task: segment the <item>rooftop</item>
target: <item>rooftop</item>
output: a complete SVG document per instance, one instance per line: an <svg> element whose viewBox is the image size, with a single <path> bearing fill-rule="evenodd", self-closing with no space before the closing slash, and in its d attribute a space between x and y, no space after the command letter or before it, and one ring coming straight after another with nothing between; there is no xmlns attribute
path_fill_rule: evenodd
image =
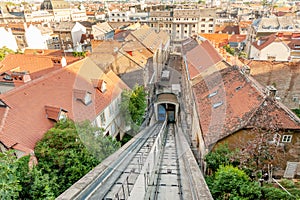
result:
<svg viewBox="0 0 300 200"><path fill-rule="evenodd" d="M111 71L105 74L92 62L90 58L86 58L64 68L50 73L42 77L32 81L9 92L0 95L1 103L0 112L2 120L0 126L0 141L8 148L13 148L28 153L33 151L36 142L40 140L46 131L53 126L54 121L47 118L45 106L49 106L61 109L68 112L67 114L70 119L77 121L92 120L120 94L123 89L128 87ZM87 91L91 96L91 103L85 104L74 96L78 90ZM105 93L93 87L91 79L99 79L103 80L107 83Z"/></svg>
<svg viewBox="0 0 300 200"><path fill-rule="evenodd" d="M264 128L270 128L275 121L282 122L277 127L284 129L300 129L300 120L284 106L280 103L265 95L251 78L247 77L234 67L230 67L216 72L207 76L198 83L193 86L193 91L196 98L201 127L206 145L211 149L215 143L224 138L239 130L256 126Z"/></svg>

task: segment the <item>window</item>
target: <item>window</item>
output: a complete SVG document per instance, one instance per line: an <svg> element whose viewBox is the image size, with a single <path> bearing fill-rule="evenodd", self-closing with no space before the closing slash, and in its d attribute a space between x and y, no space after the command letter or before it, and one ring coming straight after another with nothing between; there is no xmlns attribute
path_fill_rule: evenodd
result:
<svg viewBox="0 0 300 200"><path fill-rule="evenodd" d="M294 47L294 48L298 48L296 49L300 48L300 45L295 44Z"/></svg>
<svg viewBox="0 0 300 200"><path fill-rule="evenodd" d="M104 111L103 113L101 113L100 117L101 121L101 125L104 126L106 122L105 115Z"/></svg>
<svg viewBox="0 0 300 200"><path fill-rule="evenodd" d="M209 24L209 27L213 27L213 24Z"/></svg>
<svg viewBox="0 0 300 200"><path fill-rule="evenodd" d="M292 135L283 135L282 140L282 142L291 142L292 140Z"/></svg>
<svg viewBox="0 0 300 200"><path fill-rule="evenodd" d="M114 103L112 103L109 107L109 112L110 116L112 116L114 112Z"/></svg>
<svg viewBox="0 0 300 200"><path fill-rule="evenodd" d="M213 104L213 108L216 108L222 105L223 104L222 100L221 102L216 102L218 103Z"/></svg>
<svg viewBox="0 0 300 200"><path fill-rule="evenodd" d="M205 27L205 24L202 24L201 27Z"/></svg>
<svg viewBox="0 0 300 200"><path fill-rule="evenodd" d="M219 92L217 91L214 92L209 94L208 97L209 98L213 97L214 96Z"/></svg>
<svg viewBox="0 0 300 200"><path fill-rule="evenodd" d="M277 133L275 133L272 140L268 141L269 144L275 144L277 147L279 145L281 137L281 135Z"/></svg>
<svg viewBox="0 0 300 200"><path fill-rule="evenodd" d="M297 102L298 100L298 96L293 96L293 102Z"/></svg>

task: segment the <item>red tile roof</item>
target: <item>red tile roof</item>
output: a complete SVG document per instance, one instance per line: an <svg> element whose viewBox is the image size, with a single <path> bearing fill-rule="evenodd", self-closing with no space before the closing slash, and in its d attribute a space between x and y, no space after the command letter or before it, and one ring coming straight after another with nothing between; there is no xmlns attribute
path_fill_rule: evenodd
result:
<svg viewBox="0 0 300 200"><path fill-rule="evenodd" d="M0 73L11 71L26 71L30 73L31 75L37 72L45 70L52 69L54 70L54 64L51 59L52 58L47 57L43 57L31 55L19 54L10 54L5 57L5 58L0 64ZM32 75L32 79L36 78Z"/></svg>
<svg viewBox="0 0 300 200"><path fill-rule="evenodd" d="M229 39L229 42L235 42L239 43L245 41L246 39L246 35L242 35L236 34L235 35L231 35Z"/></svg>
<svg viewBox="0 0 300 200"><path fill-rule="evenodd" d="M300 129L300 120L287 110L283 105L268 98L261 92L251 79L247 78L237 69L230 67L209 75L192 87L195 96L199 115L202 132L206 144L210 149L215 143L241 129L255 126L259 126L265 128L270 128L269 120L263 120L266 118L270 120L277 118L278 121L282 121L280 128L289 129ZM264 115L266 111L269 115Z"/></svg>
<svg viewBox="0 0 300 200"><path fill-rule="evenodd" d="M228 44L228 42L229 34L225 33L220 33L222 34L216 33L210 33L202 34L203 33L199 34L200 36L205 38L211 42L212 44L216 44L216 46L220 48L220 47L224 47L223 46Z"/></svg>
<svg viewBox="0 0 300 200"><path fill-rule="evenodd" d="M8 105L6 109L0 113L5 113L2 119L0 129L0 141L8 148L13 148L22 150L26 149L26 153L32 151L37 141L41 139L46 131L53 126L53 122L46 117L45 106L50 105L54 107L60 108L68 111L68 117L76 121L92 120L107 107L115 97L119 95L123 89L128 87L112 72L104 74L88 57L64 68L50 73L38 79L32 81L9 92L0 95L0 99ZM92 102L86 105L74 97L73 89L84 90L91 92ZM104 94L92 87L91 79L101 78L107 82L107 90Z"/></svg>
<svg viewBox="0 0 300 200"><path fill-rule="evenodd" d="M215 33L220 33L235 34L240 34L239 27L238 25L223 25L221 26L216 26L215 29Z"/></svg>
<svg viewBox="0 0 300 200"><path fill-rule="evenodd" d="M266 47L272 43L277 39L276 34L272 34L272 35L264 37L261 38L253 43L252 44L253 46L259 50L261 50Z"/></svg>
<svg viewBox="0 0 300 200"><path fill-rule="evenodd" d="M206 40L191 50L186 53L186 57L188 64L189 74L191 79L192 79L210 67L213 66L219 62L223 60L223 59L218 53L208 40Z"/></svg>

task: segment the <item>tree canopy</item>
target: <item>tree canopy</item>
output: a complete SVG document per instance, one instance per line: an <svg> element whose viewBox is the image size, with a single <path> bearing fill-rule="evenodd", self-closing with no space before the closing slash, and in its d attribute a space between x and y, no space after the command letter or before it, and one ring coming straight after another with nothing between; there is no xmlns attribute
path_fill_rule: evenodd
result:
<svg viewBox="0 0 300 200"><path fill-rule="evenodd" d="M5 47L0 48L0 61L4 59L7 54L13 54L14 52L14 51L4 46Z"/></svg>
<svg viewBox="0 0 300 200"><path fill-rule="evenodd" d="M56 123L54 127L47 131L42 140L37 143L35 149L35 154L38 160L38 164L31 169L29 167L29 156L22 157L18 161L13 152L0 153L0 166L1 170L0 175L0 195L1 199L53 199L58 196L107 157L120 147L120 143L113 138L104 136L101 129L93 126L88 122L77 124L70 120L63 120Z"/></svg>
<svg viewBox="0 0 300 200"><path fill-rule="evenodd" d="M211 192L214 198L215 199L219 200L230 199L234 199L255 200L260 199L261 195L261 193L259 185L257 182L251 182L250 179L247 174L243 171L235 167L231 166L220 166L220 167L217 172L216 171L215 177L210 188L211 188Z"/></svg>
<svg viewBox="0 0 300 200"><path fill-rule="evenodd" d="M130 125L133 130L137 131L139 126L141 125L144 119L144 117L145 111L147 107L147 103L146 98L147 94L143 86L136 85L132 91L128 90L124 90L122 93L122 99L120 108L121 110L122 115L123 115L127 125Z"/></svg>

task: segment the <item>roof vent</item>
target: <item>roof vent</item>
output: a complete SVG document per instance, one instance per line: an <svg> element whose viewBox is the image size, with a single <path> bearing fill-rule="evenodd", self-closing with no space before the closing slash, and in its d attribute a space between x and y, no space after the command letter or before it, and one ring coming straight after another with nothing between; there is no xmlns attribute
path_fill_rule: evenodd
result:
<svg viewBox="0 0 300 200"><path fill-rule="evenodd" d="M266 86L266 92L267 96L274 97L275 97L277 93L277 89L272 85L268 85L270 86Z"/></svg>
<svg viewBox="0 0 300 200"><path fill-rule="evenodd" d="M235 88L235 90L236 92L240 90L241 88L242 90L242 86L239 86Z"/></svg>
<svg viewBox="0 0 300 200"><path fill-rule="evenodd" d="M62 57L61 62L62 67L63 67L67 66L67 62L65 57Z"/></svg>
<svg viewBox="0 0 300 200"><path fill-rule="evenodd" d="M259 47L262 43L263 42L259 39L257 42L257 44Z"/></svg>

